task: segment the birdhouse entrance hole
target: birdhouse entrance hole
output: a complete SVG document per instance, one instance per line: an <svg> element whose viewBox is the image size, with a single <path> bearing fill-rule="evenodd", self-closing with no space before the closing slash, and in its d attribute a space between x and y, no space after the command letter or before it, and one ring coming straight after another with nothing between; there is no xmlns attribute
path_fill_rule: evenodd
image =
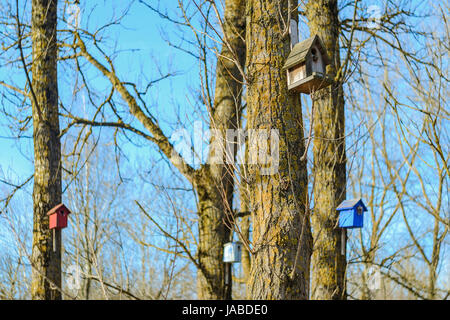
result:
<svg viewBox="0 0 450 320"><path fill-rule="evenodd" d="M312 61L312 72L314 72L325 75L326 71L325 69L325 65L322 58L322 55L321 55L316 47L314 47L311 49Z"/></svg>

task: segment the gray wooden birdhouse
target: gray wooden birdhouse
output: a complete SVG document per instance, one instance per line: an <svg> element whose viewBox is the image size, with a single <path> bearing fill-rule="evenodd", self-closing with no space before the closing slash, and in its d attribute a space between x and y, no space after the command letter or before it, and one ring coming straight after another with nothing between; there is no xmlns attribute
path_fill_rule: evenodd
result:
<svg viewBox="0 0 450 320"><path fill-rule="evenodd" d="M325 48L319 36L315 35L315 36L298 43L293 47L283 67L287 74L288 89L291 90L302 93L309 94L316 90L318 90L330 85L333 81L328 77L326 75L326 67L330 62L330 61Z"/></svg>
<svg viewBox="0 0 450 320"><path fill-rule="evenodd" d="M224 247L223 262L230 263L240 262L241 261L242 243L240 242L229 242L224 245Z"/></svg>

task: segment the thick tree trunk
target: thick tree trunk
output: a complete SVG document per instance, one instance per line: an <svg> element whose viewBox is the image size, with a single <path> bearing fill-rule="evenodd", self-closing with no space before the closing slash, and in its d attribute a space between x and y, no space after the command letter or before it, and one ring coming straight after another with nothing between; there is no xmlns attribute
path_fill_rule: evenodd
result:
<svg viewBox="0 0 450 320"><path fill-rule="evenodd" d="M250 214L249 197L249 193L246 187L247 187L244 181L245 178L244 173L244 165L241 165L241 172L243 175L239 186L240 206L240 212L247 214L242 217L239 225L241 234L243 238L249 242L251 242L250 234L251 218ZM242 246L241 261L243 273L243 277L246 285L246 296L248 296L247 285L250 273L251 267L251 254L246 246ZM246 149L248 149L248 144L246 144Z"/></svg>
<svg viewBox="0 0 450 320"><path fill-rule="evenodd" d="M250 274L251 264L251 256L249 250L244 246L242 249L241 260L243 271L245 282L247 283ZM240 224L240 228L243 238L250 241L250 214L243 217ZM248 193L241 187L245 184L241 184L240 197L240 211L245 213L250 211L249 204Z"/></svg>
<svg viewBox="0 0 450 320"><path fill-rule="evenodd" d="M57 49L56 36L57 14L57 0L32 0L32 42L33 54L32 73L33 79L32 84L38 105L33 101L33 127L34 149L34 163L35 167L33 197L33 218L32 277L31 294L33 299L61 299L61 231L56 231L56 247L54 252L52 242L52 233L49 229L49 219L46 214L53 207L61 202L61 148L59 134L57 68ZM39 108L41 112L41 118L39 114Z"/></svg>
<svg viewBox="0 0 450 320"><path fill-rule="evenodd" d="M219 191L216 182L211 179L207 179L203 177L201 186L197 186L199 214L199 234L198 257L200 268L198 271L198 299L211 299L216 300L231 299L231 288L225 287L225 269L226 265L223 262L223 245L230 240L230 230L224 225L225 211L224 200Z"/></svg>
<svg viewBox="0 0 450 320"><path fill-rule="evenodd" d="M264 166L249 164L250 203L252 212L253 234L253 245L255 252L252 258L250 277L248 284L248 294L250 299L308 299L309 270L311 249L311 238L309 221L305 209L307 186L306 161L301 160L305 148L300 98L298 94L288 92L286 74L282 69L284 62L290 51L290 42L289 35L285 33L288 17L288 3L292 2L292 9L296 9L297 1L279 0L249 0L248 5L247 33L246 37L247 49L248 94L247 102L248 110L248 130L264 130L268 134L272 128L279 131L279 153L274 144L269 150L279 155L279 168L272 174L264 175L262 170ZM249 151L252 156L255 145L250 143Z"/></svg>
<svg viewBox="0 0 450 320"><path fill-rule="evenodd" d="M340 82L321 90L312 95L314 102L314 145L313 149L314 157L314 213L312 217L312 225L314 232L314 246L312 262L312 299L346 299L345 279L346 257L341 254L341 246L346 244L341 242L341 229L337 227L338 216L336 208L346 197L346 166L345 143L345 123L343 89ZM327 68L327 73L334 77L341 66L339 51L339 25L337 0L312 0L307 3L306 12L311 35L318 34L326 47L331 63Z"/></svg>
<svg viewBox="0 0 450 320"><path fill-rule="evenodd" d="M247 282L249 278L251 266L251 256L249 250L245 247L242 248L241 260L243 271L245 281L247 284ZM242 219L240 227L242 234L242 235L245 239L250 240L250 216L246 216L242 218Z"/></svg>
<svg viewBox="0 0 450 320"><path fill-rule="evenodd" d="M241 102L243 82L241 70L243 70L245 55L245 17L243 13L245 9L245 0L227 0L225 4L224 25L224 41L217 63L214 107L212 111L211 128L221 133L212 136L210 153L208 159L208 164L201 168L201 179L197 179L196 189L199 197L199 240L198 257L201 268L198 273L198 299L231 299L232 286L225 286L224 272L226 267L223 261L223 245L230 240L230 230L224 223L227 214L232 214L232 204L234 185L234 161L237 149L235 143L226 140L228 129L238 129L242 112ZM230 151L227 147L230 143L234 149Z"/></svg>

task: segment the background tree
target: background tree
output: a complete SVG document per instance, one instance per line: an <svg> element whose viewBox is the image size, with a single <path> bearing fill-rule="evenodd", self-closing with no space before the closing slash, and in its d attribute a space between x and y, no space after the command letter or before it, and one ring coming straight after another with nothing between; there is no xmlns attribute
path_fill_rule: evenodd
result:
<svg viewBox="0 0 450 320"><path fill-rule="evenodd" d="M49 228L48 211L61 202L61 151L58 109L57 56L57 35L56 31L57 19L57 0L32 0L32 27L33 59L31 72L33 81L30 88L32 99L33 119L34 161L35 167L33 197L33 249L31 262L33 269L31 290L33 299L61 299L61 230L56 230L54 234L56 247L52 246L52 234ZM29 77L24 62L26 76ZM21 29L20 22L16 28ZM18 34L19 40L21 35L19 30Z"/></svg>
<svg viewBox="0 0 450 320"><path fill-rule="evenodd" d="M338 13L338 0L334 1L308 1L305 10L311 36L318 34L326 48L330 61L326 71L329 76L336 81L332 85L316 92L311 95L313 102L312 119L314 131L313 150L314 163L313 167L314 207L312 218L312 227L314 231L314 247L312 259L311 299L345 299L345 282L346 258L341 252L341 247L346 245L342 241L341 232L346 232L337 227L338 214L336 208L346 197L346 168L344 99L341 79L338 73L341 69L339 35L340 29Z"/></svg>
<svg viewBox="0 0 450 320"><path fill-rule="evenodd" d="M234 215L233 209L233 202L235 171L235 160L237 149L237 137L228 137L229 130L236 130L241 128L243 80L243 70L245 55L245 44L244 40L245 32L245 0L227 0L225 4L224 21L221 25L223 29L222 49L218 56L214 100L211 111L211 128L214 128L214 133L211 139L210 151L203 175L204 179L196 183L199 193L199 245L198 254L200 263L204 270L199 270L198 277L199 285L198 298L203 299L216 299L220 298L231 299L232 286L224 286L224 272L226 267L231 268L231 265L222 263L223 255L223 245L230 240L230 229L223 223L228 215ZM219 156L220 160L216 164L212 159ZM213 290L212 283L219 287ZM230 143L234 150L230 152Z"/></svg>

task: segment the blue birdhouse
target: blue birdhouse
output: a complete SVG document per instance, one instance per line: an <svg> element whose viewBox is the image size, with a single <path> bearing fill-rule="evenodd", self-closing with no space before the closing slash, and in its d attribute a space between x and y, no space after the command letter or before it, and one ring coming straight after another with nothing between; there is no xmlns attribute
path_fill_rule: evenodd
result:
<svg viewBox="0 0 450 320"><path fill-rule="evenodd" d="M346 200L341 203L336 209L339 213L339 227L344 228L363 228L363 219L364 213L368 210L361 199L349 199L351 200Z"/></svg>
<svg viewBox="0 0 450 320"><path fill-rule="evenodd" d="M240 262L241 261L241 257L242 243L240 242L229 242L224 245L224 249L223 262L230 263Z"/></svg>

